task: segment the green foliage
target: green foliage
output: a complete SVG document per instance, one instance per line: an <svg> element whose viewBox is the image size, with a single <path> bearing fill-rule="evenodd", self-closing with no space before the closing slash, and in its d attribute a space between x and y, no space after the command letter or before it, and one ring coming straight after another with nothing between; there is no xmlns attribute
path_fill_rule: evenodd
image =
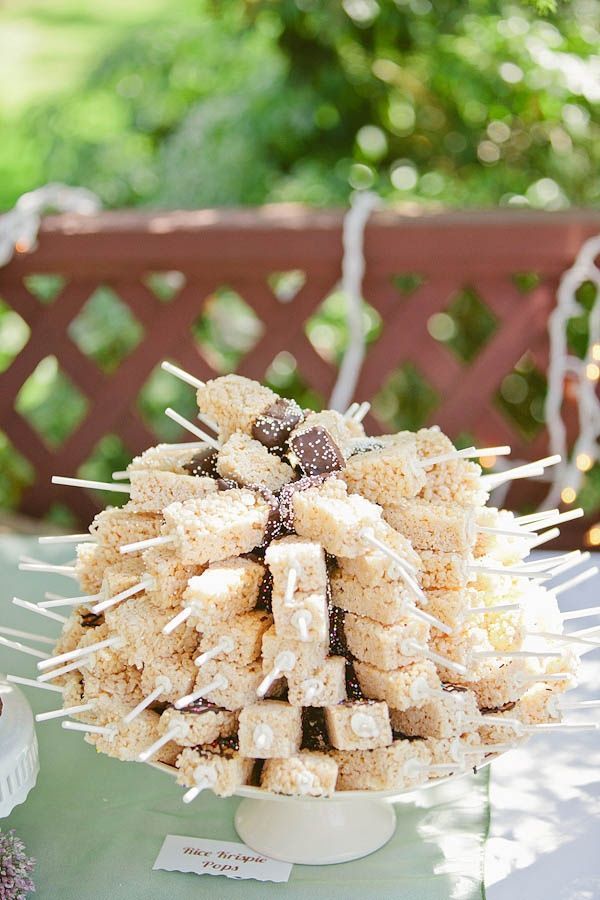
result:
<svg viewBox="0 0 600 900"><path fill-rule="evenodd" d="M260 203L275 200L301 200L320 205L345 202L352 188L373 186L390 199L465 206L507 204L552 208L598 201L600 189L596 173L600 155L596 109L599 97L593 59L598 43L600 8L599 0L579 0L554 12L545 0L518 5L508 0L476 0L466 5L444 0L348 0L343 4L288 0L239 0L225 5L193 0L174 6L154 0L151 14L132 28L134 14L122 22L111 5L103 15L95 9L96 32L111 31L83 67L76 51L71 54L79 77L11 119L8 140L0 150L0 206L10 206L22 190L55 178L97 190L107 206L146 204L189 206ZM94 33L85 1L78 17L86 23L86 37ZM65 15L53 38L77 26Z"/></svg>

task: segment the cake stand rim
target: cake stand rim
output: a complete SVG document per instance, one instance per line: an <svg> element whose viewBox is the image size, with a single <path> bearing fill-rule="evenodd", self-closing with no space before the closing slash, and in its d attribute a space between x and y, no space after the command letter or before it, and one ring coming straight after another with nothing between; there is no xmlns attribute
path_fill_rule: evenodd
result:
<svg viewBox="0 0 600 900"><path fill-rule="evenodd" d="M336 791L329 796L315 797L297 794L293 795L279 794L259 787L248 785L240 786L232 796L248 799L282 802L309 802L313 803L334 802L365 802L371 800L378 800L391 803L397 800L405 799L423 790L446 784L464 777L475 774L506 754L509 750L505 750L500 753L488 755L480 764L475 767L453 773L437 779L431 779L407 790L392 789L379 791L364 790ZM150 761L144 764L173 777L177 777L177 769L164 763Z"/></svg>

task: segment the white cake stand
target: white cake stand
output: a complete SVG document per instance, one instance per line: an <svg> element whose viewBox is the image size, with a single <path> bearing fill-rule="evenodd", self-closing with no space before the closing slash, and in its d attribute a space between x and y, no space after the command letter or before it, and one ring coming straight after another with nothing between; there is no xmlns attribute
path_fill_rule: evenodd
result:
<svg viewBox="0 0 600 900"><path fill-rule="evenodd" d="M0 717L0 818L7 817L15 806L24 802L36 782L39 770L38 747L32 711L22 692L13 685L2 680L0 675L0 697L3 707Z"/></svg>
<svg viewBox="0 0 600 900"><path fill-rule="evenodd" d="M236 791L236 795L243 798L236 811L234 822L238 835L247 846L265 856L295 864L324 865L346 862L369 855L384 846L392 837L398 825L394 801L407 801L422 790L435 787L473 774L471 769L422 783L418 788L405 791L339 791L327 798L317 798L279 795L257 787L243 786ZM150 763L153 767L172 775L176 774L175 768L159 763ZM489 764L501 754L487 756L477 769Z"/></svg>

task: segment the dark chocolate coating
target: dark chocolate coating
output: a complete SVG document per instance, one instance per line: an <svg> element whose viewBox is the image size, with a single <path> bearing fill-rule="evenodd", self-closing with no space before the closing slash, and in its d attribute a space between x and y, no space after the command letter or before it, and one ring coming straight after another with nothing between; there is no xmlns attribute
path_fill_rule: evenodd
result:
<svg viewBox="0 0 600 900"><path fill-rule="evenodd" d="M345 467L345 460L341 451L327 430L320 426L315 426L300 433L290 440L290 446L297 458L300 466L305 475L314 476L339 471Z"/></svg>
<svg viewBox="0 0 600 900"><path fill-rule="evenodd" d="M295 401L282 398L278 398L278 400L257 417L252 427L252 437L270 450L278 450L284 446L291 432L303 419L303 412Z"/></svg>
<svg viewBox="0 0 600 900"><path fill-rule="evenodd" d="M326 752L331 749L326 728L324 710L317 707L304 707L302 710L302 731L303 735L301 748L312 751Z"/></svg>
<svg viewBox="0 0 600 900"><path fill-rule="evenodd" d="M208 446L198 450L193 456L189 462L183 465L184 470L190 475L204 477L218 477L217 466L216 468L218 454L217 451Z"/></svg>

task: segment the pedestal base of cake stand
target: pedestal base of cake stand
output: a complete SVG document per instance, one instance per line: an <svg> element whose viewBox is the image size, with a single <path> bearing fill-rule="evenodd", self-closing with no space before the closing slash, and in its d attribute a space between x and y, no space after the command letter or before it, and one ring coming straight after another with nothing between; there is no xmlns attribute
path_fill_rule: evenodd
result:
<svg viewBox="0 0 600 900"><path fill-rule="evenodd" d="M372 799L348 801L273 798L275 799L242 799L235 816L235 828L245 844L255 851L271 858L298 864L325 865L346 862L366 856L384 846L393 835L396 825L396 816L393 806L384 800Z"/></svg>

